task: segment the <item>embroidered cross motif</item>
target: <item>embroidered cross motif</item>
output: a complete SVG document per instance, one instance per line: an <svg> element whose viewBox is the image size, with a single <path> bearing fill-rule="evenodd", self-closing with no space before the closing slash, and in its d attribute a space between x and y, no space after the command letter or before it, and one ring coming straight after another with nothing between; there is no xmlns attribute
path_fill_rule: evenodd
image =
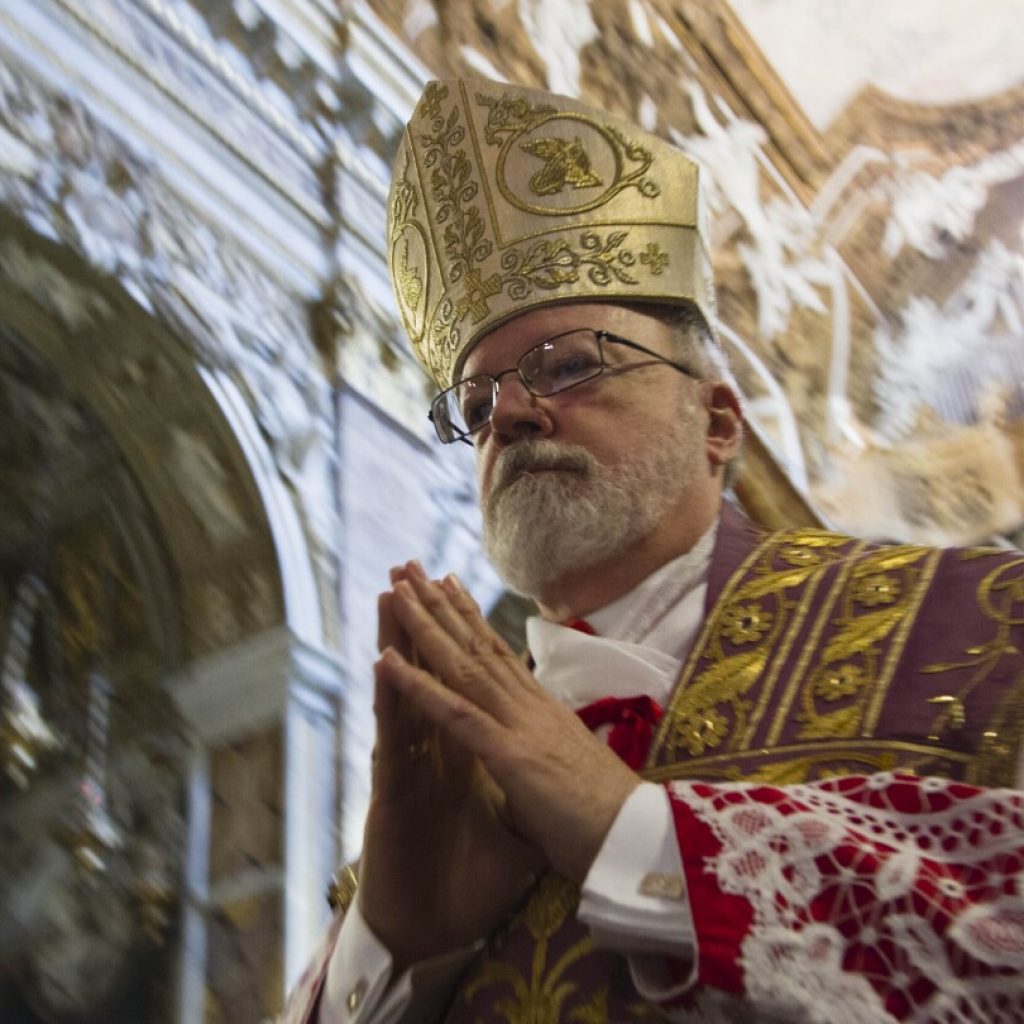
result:
<svg viewBox="0 0 1024 1024"><path fill-rule="evenodd" d="M456 305L455 313L458 320L464 319L467 313L471 314L474 324L479 322L490 312L487 299L501 292L502 288L501 276L494 274L486 280L482 280L479 269L475 268L466 273L466 288Z"/></svg>
<svg viewBox="0 0 1024 1024"><path fill-rule="evenodd" d="M670 261L669 255L655 242L649 242L645 250L640 255L640 262L644 265L649 266L651 274L656 276L661 274Z"/></svg>

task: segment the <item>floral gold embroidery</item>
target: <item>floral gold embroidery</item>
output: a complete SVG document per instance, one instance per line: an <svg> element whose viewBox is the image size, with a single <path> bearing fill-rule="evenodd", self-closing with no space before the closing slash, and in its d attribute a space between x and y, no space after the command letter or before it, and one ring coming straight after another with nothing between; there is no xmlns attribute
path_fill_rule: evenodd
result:
<svg viewBox="0 0 1024 1024"><path fill-rule="evenodd" d="M529 898L524 913L527 926L534 939L538 942L551 936L561 925L578 904L579 894L575 887L561 876L554 873L548 873L542 877L540 882Z"/></svg>
<svg viewBox="0 0 1024 1024"><path fill-rule="evenodd" d="M404 305L410 309L415 309L419 302L423 289L423 283L418 270L414 267L410 266L408 242L405 242L400 250L398 264L395 272Z"/></svg>
<svg viewBox="0 0 1024 1024"><path fill-rule="evenodd" d="M862 667L847 663L824 671L818 678L814 685L814 693L827 701L834 701L840 698L852 695L863 689L868 684L868 675Z"/></svg>
<svg viewBox="0 0 1024 1024"><path fill-rule="evenodd" d="M884 644L906 616L909 608L904 604L865 613L842 622L840 632L831 638L820 655L819 668L804 692L804 709L797 719L806 723L798 733L801 739L851 737L858 733L865 711L863 699L877 675ZM814 698L820 698L833 703L845 697L858 698L848 706L826 713L821 713L814 708Z"/></svg>
<svg viewBox="0 0 1024 1024"><path fill-rule="evenodd" d="M503 138L510 134L516 138L533 125L542 122L546 117L555 113L555 107L544 103L532 105L523 97L506 94L497 99L478 93L476 97L478 103L488 109L488 116L484 134L486 142L493 146L501 143Z"/></svg>
<svg viewBox="0 0 1024 1024"><path fill-rule="evenodd" d="M979 756L967 776L968 781L987 786L1009 786L1017 784L1021 749L1024 742L1024 671L1017 676L1009 692L1001 702L983 735Z"/></svg>
<svg viewBox="0 0 1024 1024"><path fill-rule="evenodd" d="M443 238L450 280L457 283L474 265L489 257L493 247L491 241L484 237L485 228L478 206L471 202L477 195L479 187L473 176L473 168L462 146L466 131L459 122L459 110L454 106L446 119L440 113L431 120L429 133L421 136L425 166L431 170L431 192L436 203L435 216L437 223L445 226Z"/></svg>
<svg viewBox="0 0 1024 1024"><path fill-rule="evenodd" d="M604 287L615 281L635 285L636 279L630 271L636 262L635 253L623 245L629 234L624 231L615 231L605 237L591 230L581 234L578 249L567 241L554 242L547 240L536 242L527 249L510 249L503 254L501 263L505 272L502 279L512 298L518 300L527 297L535 287L547 290L578 281L582 270L586 269L588 278L595 286Z"/></svg>
<svg viewBox="0 0 1024 1024"><path fill-rule="evenodd" d="M851 594L852 600L867 607L872 607L883 604L891 604L900 596L901 586L899 580L888 574L881 573L871 575L857 581Z"/></svg>
<svg viewBox="0 0 1024 1024"><path fill-rule="evenodd" d="M564 1019L577 1020L584 1024L596 1024L607 1019L607 990L601 991L574 1009L567 1018L563 1011L567 1000L578 992L580 985L565 978L568 970L594 950L590 935L569 946L553 963L549 963L549 941L575 909L579 896L578 889L562 877L549 872L543 877L529 898L525 910L508 926L512 929L524 922L534 942L529 978L512 964L492 956L483 962L463 987L462 999L469 1006L480 990L493 985L501 986L502 992L492 1003L497 1018L511 1024L555 1024Z"/></svg>
<svg viewBox="0 0 1024 1024"><path fill-rule="evenodd" d="M449 350L457 346L458 334L454 325L468 317L477 324L491 313L488 300L507 291L514 300L526 298L535 288L553 289L578 281L584 271L592 284L602 288L614 283L637 284L632 269L638 261L635 252L626 245L628 231L614 231L604 235L590 229L580 234L577 246L567 241L541 240L524 249L510 249L501 256L501 272L484 277L479 266L493 251L492 242L485 237L485 226L478 206L473 201L479 192L470 161L462 147L466 135L455 106L446 119L441 112L442 91L428 92L422 101L424 112L433 111L429 134L422 135L425 166L431 169L431 192L435 203L437 223L444 226L443 240L451 283L463 282L462 294L445 310L439 308L435 323L439 335L450 334ZM546 194L560 190L566 183L579 187L600 183L598 178L591 182L587 154L573 145L557 146L565 140L538 139L522 144L529 151L549 161L533 179L536 189ZM503 102L492 108L487 131L488 140L522 128L523 117L531 124L548 113ZM449 318L448 332L441 329L442 315ZM412 289L416 286L407 273L407 282ZM649 266L657 254L642 263Z"/></svg>
<svg viewBox="0 0 1024 1024"><path fill-rule="evenodd" d="M799 566L818 565L821 561L821 556L817 551L810 547L794 545L787 545L780 550L779 557L790 565Z"/></svg>
<svg viewBox="0 0 1024 1024"><path fill-rule="evenodd" d="M679 728L683 738L683 744L691 755L698 756L702 754L708 749L718 747L728 732L728 722L722 714L712 708L701 713L693 715L681 722Z"/></svg>
<svg viewBox="0 0 1024 1024"><path fill-rule="evenodd" d="M743 696L762 674L769 653L762 644L759 648L723 659L711 665L691 686L678 695L669 711L670 721L664 741L673 758L680 746L692 756L701 755L707 748L719 746L729 733L729 724L721 708L731 708L738 723L745 721L749 706Z"/></svg>
<svg viewBox="0 0 1024 1024"><path fill-rule="evenodd" d="M608 1004L608 986L599 986L592 997L587 1001L576 1006L569 1013L568 1020L574 1024L607 1024L609 1019Z"/></svg>
<svg viewBox="0 0 1024 1024"><path fill-rule="evenodd" d="M769 596L776 596L789 589L800 586L812 578L819 569L817 565L809 565L780 570L767 570L745 582L730 602L730 606L743 601L748 601Z"/></svg>
<svg viewBox="0 0 1024 1024"><path fill-rule="evenodd" d="M968 696L997 670L1005 658L1020 655L1012 634L1024 624L1024 559L1018 558L1000 564L980 580L977 590L978 606L982 613L995 624L994 634L987 640L971 646L964 652L967 657L960 661L931 664L922 670L929 674L944 673L956 670L970 670L966 683L958 691L933 702L943 708L930 729L933 736L941 736L946 729L962 727L965 716L964 708ZM993 551L968 551L960 554L964 560L992 555ZM1021 730L1018 724L1011 748L1014 752L1021 742ZM1000 785L1013 785L1012 770L999 780ZM996 737L992 737L986 749L986 755L994 749ZM1003 759L1002 767L1013 764L1013 755ZM1020 678L1016 686L1024 688L1024 678Z"/></svg>
<svg viewBox="0 0 1024 1024"><path fill-rule="evenodd" d="M722 617L721 630L723 635L733 643L737 645L758 641L770 627L772 622L772 614L762 610L758 603L743 606L730 606Z"/></svg>
<svg viewBox="0 0 1024 1024"><path fill-rule="evenodd" d="M593 284L606 285L614 278L625 283L636 283L636 279L624 268L632 267L635 262L633 251L622 248L622 244L628 236L628 232L622 231L611 232L604 240L597 232L587 231L580 236L580 243L586 255L580 254L580 264L589 264L588 275Z"/></svg>
<svg viewBox="0 0 1024 1024"><path fill-rule="evenodd" d="M828 642L821 656L822 663L827 664L837 661L846 660L869 651L874 644L885 639L904 616L904 608L900 606L890 609L884 609L859 616L844 624L844 628Z"/></svg>
<svg viewBox="0 0 1024 1024"><path fill-rule="evenodd" d="M802 710L796 720L803 723L798 734L800 739L851 738L866 732L873 700L876 705L886 696L906 633L927 590L926 575L917 564L929 554L929 549L911 546L884 548L866 553L853 567L848 584L837 594L838 606L829 623L837 629L821 649L802 694ZM834 705L844 702L842 706L823 710L816 702Z"/></svg>
<svg viewBox="0 0 1024 1024"><path fill-rule="evenodd" d="M762 739L777 744L784 733L799 722L799 740L853 737L860 733L876 702L885 696L908 629L927 589L928 570L915 567L932 549L908 546L869 550L863 542L817 530L795 530L767 539L724 593L666 715L656 741L655 756L658 761L685 751L696 758L738 749L745 743L755 743L765 713L774 716ZM774 692L778 680L786 687L780 695Z"/></svg>
<svg viewBox="0 0 1024 1024"><path fill-rule="evenodd" d="M781 542L777 535L765 541L749 558L722 596L686 669L657 734L652 752L652 763L677 756L682 750L696 758L713 749L734 749L752 725L760 707L746 696L758 685L764 686L769 663L786 652L788 643L779 641L793 626L789 612L794 605L786 595L796 587L799 594L823 568L818 565L792 565L779 569L774 556ZM782 546L798 547L806 545L827 555L851 543L849 539L814 530L789 531L781 540ZM728 653L727 643L740 648L737 653Z"/></svg>
<svg viewBox="0 0 1024 1024"><path fill-rule="evenodd" d="M649 199L655 198L660 195L660 187L651 179L644 176L651 166L653 158L649 150L641 144L630 140L619 130L608 125L605 130L618 142L627 159L632 162L641 164L638 169L623 177L618 184L616 191L629 186L635 186L642 196Z"/></svg>

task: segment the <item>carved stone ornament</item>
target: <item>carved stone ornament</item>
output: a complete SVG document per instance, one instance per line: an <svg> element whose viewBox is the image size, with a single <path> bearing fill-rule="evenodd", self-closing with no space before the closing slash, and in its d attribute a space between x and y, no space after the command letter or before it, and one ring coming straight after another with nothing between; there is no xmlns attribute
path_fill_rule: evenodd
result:
<svg viewBox="0 0 1024 1024"><path fill-rule="evenodd" d="M0 66L0 128L32 149L38 166L30 181L0 168L0 202L25 219L35 230L69 245L94 265L116 276L135 298L172 327L200 365L226 371L242 389L298 511L329 593L335 577L332 418L329 389L310 335L306 306L240 247L185 203L162 177L156 166L95 118L81 103L44 85L13 60ZM73 328L103 317L102 301L68 287L53 288L45 267L24 254L16 261L9 252L5 262L8 272ZM186 459L192 473L197 460Z"/></svg>
<svg viewBox="0 0 1024 1024"><path fill-rule="evenodd" d="M239 160L281 192L306 215L325 225L327 217L315 168L325 155L326 141L317 117L331 101L330 89L317 89L314 96L299 81L309 76L310 66L290 77L306 100L298 104L273 80L275 70L265 66L272 78L268 82L248 56L218 40L193 5L183 0L94 0L86 6L70 0L53 0L76 24L117 54L118 58L176 103ZM262 35L265 42L271 35L264 20ZM248 63L250 75L242 70Z"/></svg>

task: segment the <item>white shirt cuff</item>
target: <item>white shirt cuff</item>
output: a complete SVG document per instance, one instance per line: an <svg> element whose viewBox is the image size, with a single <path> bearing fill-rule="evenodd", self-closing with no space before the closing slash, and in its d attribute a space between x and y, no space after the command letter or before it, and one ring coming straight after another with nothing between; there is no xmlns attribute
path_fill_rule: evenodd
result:
<svg viewBox="0 0 1024 1024"><path fill-rule="evenodd" d="M392 970L392 955L375 935L363 917L356 898L345 916L329 964L318 1012L318 1024L418 1024L437 1017L463 969L482 946L483 942L419 962L408 969L389 987Z"/></svg>
<svg viewBox="0 0 1024 1024"><path fill-rule="evenodd" d="M645 782L636 788L621 808L585 880L578 916L591 930L595 944L627 955L634 982L642 996L659 1002L682 992L692 983L696 967L697 944L669 798L663 786ZM667 970L663 958L691 960L694 968L687 979Z"/></svg>

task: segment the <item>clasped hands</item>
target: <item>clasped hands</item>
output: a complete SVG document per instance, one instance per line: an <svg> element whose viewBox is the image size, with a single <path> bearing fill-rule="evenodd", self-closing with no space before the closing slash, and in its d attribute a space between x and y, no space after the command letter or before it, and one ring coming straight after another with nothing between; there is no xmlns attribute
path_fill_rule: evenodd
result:
<svg viewBox="0 0 1024 1024"><path fill-rule="evenodd" d="M641 780L566 707L547 694L520 658L492 629L473 600L454 576L432 582L417 562L392 571L392 589L378 598L380 659L375 666L375 712L378 730L371 799L360 871L360 906L368 924L390 950L398 966L453 949L488 935L520 901L538 872L550 867L571 880L582 882L622 804Z"/></svg>

